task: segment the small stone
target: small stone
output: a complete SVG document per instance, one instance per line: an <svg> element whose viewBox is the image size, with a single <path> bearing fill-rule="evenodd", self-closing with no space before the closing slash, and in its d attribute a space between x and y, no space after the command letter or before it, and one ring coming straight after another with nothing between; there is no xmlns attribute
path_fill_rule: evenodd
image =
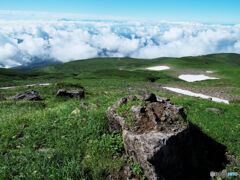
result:
<svg viewBox="0 0 240 180"><path fill-rule="evenodd" d="M207 108L206 111L209 112L210 111L215 113L219 115L224 113L222 112L224 111L219 110L221 109L213 108Z"/></svg>
<svg viewBox="0 0 240 180"><path fill-rule="evenodd" d="M86 122L87 120L88 119L84 118L81 120Z"/></svg>
<svg viewBox="0 0 240 180"><path fill-rule="evenodd" d="M88 104L84 103L80 103L79 106L83 108L88 108Z"/></svg>
<svg viewBox="0 0 240 180"><path fill-rule="evenodd" d="M0 94L0 101L3 101L7 99L3 96L5 95Z"/></svg>
<svg viewBox="0 0 240 180"><path fill-rule="evenodd" d="M128 87L128 91L131 92L135 92L135 89L130 87L129 89Z"/></svg>
<svg viewBox="0 0 240 180"><path fill-rule="evenodd" d="M141 94L144 101L154 102L158 102L157 101L156 95L152 93L145 90L141 91L140 90L140 94Z"/></svg>
<svg viewBox="0 0 240 180"><path fill-rule="evenodd" d="M74 111L73 110L71 114L76 115L80 113L80 111L77 107Z"/></svg>
<svg viewBox="0 0 240 180"><path fill-rule="evenodd" d="M165 98L158 96L156 96L158 102L166 102L171 100L169 98Z"/></svg>
<svg viewBox="0 0 240 180"><path fill-rule="evenodd" d="M23 129L29 127L29 125L25 124L24 124L20 127Z"/></svg>
<svg viewBox="0 0 240 180"><path fill-rule="evenodd" d="M164 121L167 119L165 117L160 117L162 118L159 120Z"/></svg>
<svg viewBox="0 0 240 180"><path fill-rule="evenodd" d="M51 152L55 152L55 149L51 148L41 148L37 150L37 152L41 152L46 153Z"/></svg>
<svg viewBox="0 0 240 180"><path fill-rule="evenodd" d="M21 148L25 146L22 144L20 144L16 146L19 150Z"/></svg>

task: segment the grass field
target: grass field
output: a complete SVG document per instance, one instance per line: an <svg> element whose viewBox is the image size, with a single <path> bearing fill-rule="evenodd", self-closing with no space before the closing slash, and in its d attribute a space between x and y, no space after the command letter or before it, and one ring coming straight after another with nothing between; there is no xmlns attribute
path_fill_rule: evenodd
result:
<svg viewBox="0 0 240 180"><path fill-rule="evenodd" d="M126 58L107 58L78 61L46 67L32 72L22 72L10 70L0 69L0 86L26 84L40 82L54 82L50 86L20 87L12 89L0 90L0 94L9 97L17 93L32 89L37 91L46 100L39 102L17 101L0 101L0 179L104 179L108 173L119 171L122 165L131 162L125 158L121 135L110 135L107 131L108 127L106 113L107 108L115 103L117 99L127 95L137 93L127 90L131 88L137 90L146 89L158 95L171 98L171 102L184 107L189 121L198 126L205 133L219 143L227 147L228 153L235 156L236 161L232 164L227 166L228 171L240 171L240 100L231 101L230 105L189 97L160 91L159 84L169 85L192 86L201 88L208 87L232 87L234 88L229 94L239 94L240 80L240 55L234 54L219 54L198 57L174 58L163 58L151 60L141 60ZM223 79L189 83L179 80L175 74L187 69L196 70L212 70L217 72L215 74ZM56 98L56 93L59 88L72 89L77 89L84 86L86 93L86 98L81 100L65 98ZM172 68L166 71L146 71L142 68L155 65L167 65ZM219 115L205 110L210 107L218 108L225 113ZM82 102L88 104L87 108L78 106ZM71 113L77 108L81 111L76 114ZM132 164L132 170L136 169L137 165ZM156 82L151 82L152 78Z"/></svg>

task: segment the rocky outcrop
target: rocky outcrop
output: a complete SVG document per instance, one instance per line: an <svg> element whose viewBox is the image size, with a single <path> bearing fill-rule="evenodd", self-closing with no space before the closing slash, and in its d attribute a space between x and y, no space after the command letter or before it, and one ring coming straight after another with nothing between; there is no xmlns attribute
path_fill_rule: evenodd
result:
<svg viewBox="0 0 240 180"><path fill-rule="evenodd" d="M107 113L110 133L118 133L122 131L125 152L141 165L147 178L153 180L166 179L199 178L203 178L203 176L193 175L190 174L201 169L203 174L209 176L208 172L204 174L207 170L202 168L208 164L209 165L212 158L216 161L215 157L217 153L212 155L207 148L210 148L208 138L205 136L196 128L191 127L186 119L183 107L173 105L168 98L157 97L151 93L145 93L141 96L126 96L117 101L113 106L108 108ZM125 112L121 115L117 113L119 107L126 105L132 101L145 101L144 105L135 105L128 109L129 112ZM222 150L221 151L221 155L224 148L218 148L215 152ZM210 169L215 167L211 165ZM207 152L209 154L203 154Z"/></svg>
<svg viewBox="0 0 240 180"><path fill-rule="evenodd" d="M85 95L84 90L69 90L59 89L56 96L59 97L64 97L77 98L81 99L84 98Z"/></svg>
<svg viewBox="0 0 240 180"><path fill-rule="evenodd" d="M8 99L13 100L24 100L35 101L39 101L44 100L43 98L39 96L38 92L31 90L32 91L27 91L23 93L19 93L14 96L13 96Z"/></svg>

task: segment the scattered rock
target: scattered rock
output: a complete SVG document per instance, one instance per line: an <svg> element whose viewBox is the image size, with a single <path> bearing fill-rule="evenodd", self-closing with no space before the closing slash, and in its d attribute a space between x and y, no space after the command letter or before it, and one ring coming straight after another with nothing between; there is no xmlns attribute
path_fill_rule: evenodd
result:
<svg viewBox="0 0 240 180"><path fill-rule="evenodd" d="M15 147L19 149L24 147L24 145L22 144L20 144Z"/></svg>
<svg viewBox="0 0 240 180"><path fill-rule="evenodd" d="M161 96L156 96L158 102L166 102L171 100L169 98L159 97Z"/></svg>
<svg viewBox="0 0 240 180"><path fill-rule="evenodd" d="M80 103L79 106L83 108L88 108L88 104L84 103Z"/></svg>
<svg viewBox="0 0 240 180"><path fill-rule="evenodd" d="M154 82L160 78L158 77L149 77L147 78L150 82Z"/></svg>
<svg viewBox="0 0 240 180"><path fill-rule="evenodd" d="M74 111L73 110L71 114L73 115L76 115L80 113L80 111L77 107Z"/></svg>
<svg viewBox="0 0 240 180"><path fill-rule="evenodd" d="M104 94L107 95L110 93L108 91L104 91Z"/></svg>
<svg viewBox="0 0 240 180"><path fill-rule="evenodd" d="M39 101L44 100L43 98L39 96L38 92L31 90L32 91L27 91L23 93L19 93L14 96L13 96L8 99L13 100L24 100L35 101Z"/></svg>
<svg viewBox="0 0 240 180"><path fill-rule="evenodd" d="M84 90L69 90L59 89L57 93L57 97L64 97L77 98L81 99L84 98L85 95Z"/></svg>
<svg viewBox="0 0 240 180"><path fill-rule="evenodd" d="M24 124L22 125L21 126L22 129L29 127L29 125L28 124Z"/></svg>
<svg viewBox="0 0 240 180"><path fill-rule="evenodd" d="M87 122L85 121L89 121L85 118L83 118L82 121Z"/></svg>
<svg viewBox="0 0 240 180"><path fill-rule="evenodd" d="M3 101L7 99L3 96L5 95L0 94L0 101Z"/></svg>
<svg viewBox="0 0 240 180"><path fill-rule="evenodd" d="M147 178L152 180L165 179L204 179L209 178L210 169L218 168L222 167L222 162L224 160L224 153L226 148L213 142L199 130L192 125L186 119L183 107L174 105L166 98L158 98L152 93L145 92L141 97L131 96L127 96L120 99L111 107L108 108L107 113L109 128L109 133L117 133L122 132L124 147L127 155L132 157L134 161L139 163L143 170ZM146 106L136 105L132 106L129 113L133 123L128 123L129 119L126 119L117 113L117 108L134 100L146 100ZM198 178L195 174L201 174Z"/></svg>
<svg viewBox="0 0 240 180"><path fill-rule="evenodd" d="M221 109L213 108L207 108L206 111L209 112L210 111L215 113L219 115L224 113L222 112L224 111L219 110Z"/></svg>
<svg viewBox="0 0 240 180"><path fill-rule="evenodd" d="M130 86L127 90L130 92L135 92L135 89L131 87Z"/></svg>
<svg viewBox="0 0 240 180"><path fill-rule="evenodd" d="M139 98L145 100L143 101L157 102L157 100L156 95L150 92L146 91L140 91L140 92L141 97Z"/></svg>
<svg viewBox="0 0 240 180"><path fill-rule="evenodd" d="M55 149L51 148L41 148L37 150L37 152L41 152L46 153L51 152L55 152Z"/></svg>

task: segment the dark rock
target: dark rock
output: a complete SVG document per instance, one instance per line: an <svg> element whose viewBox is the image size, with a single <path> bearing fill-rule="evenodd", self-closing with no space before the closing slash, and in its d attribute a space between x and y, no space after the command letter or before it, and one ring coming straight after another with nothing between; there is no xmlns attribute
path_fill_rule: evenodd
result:
<svg viewBox="0 0 240 180"><path fill-rule="evenodd" d="M159 79L161 78L157 77L149 77L147 78L150 82L154 82L158 80Z"/></svg>
<svg viewBox="0 0 240 180"><path fill-rule="evenodd" d="M24 124L20 127L23 129L29 127L29 125L28 124Z"/></svg>
<svg viewBox="0 0 240 180"><path fill-rule="evenodd" d="M158 102L168 102L169 101L170 103L170 99L168 98L157 96L156 97Z"/></svg>
<svg viewBox="0 0 240 180"><path fill-rule="evenodd" d="M3 96L5 95L0 94L0 101L3 101L7 99Z"/></svg>
<svg viewBox="0 0 240 180"><path fill-rule="evenodd" d="M113 106L108 108L107 113L109 128L109 132L118 133L122 131L124 147L127 154L132 157L134 161L138 162L141 166L147 178L152 180L163 179L205 179L209 178L210 170L218 168L221 169L224 161L224 155L226 148L220 145L203 134L199 129L194 127L191 123L186 120L183 107L171 104L168 99L161 98L161 102L154 101L154 98L143 98L147 103L146 107L138 105L132 106L131 111L132 115L133 123L128 123L128 120L116 113L117 108L134 100L136 100L136 96L126 96L117 101ZM156 97L154 94L150 96L148 92L148 97Z"/></svg>
<svg viewBox="0 0 240 180"><path fill-rule="evenodd" d="M27 91L23 93L19 93L14 96L13 96L8 99L13 100L24 100L35 101L39 101L44 100L43 98L39 96L38 92L31 90L32 91Z"/></svg>
<svg viewBox="0 0 240 180"><path fill-rule="evenodd" d="M131 87L129 87L128 90L130 92L135 92L135 89Z"/></svg>
<svg viewBox="0 0 240 180"><path fill-rule="evenodd" d="M64 97L77 98L81 99L84 98L85 94L84 95L84 90L67 90L59 89L57 93L57 97Z"/></svg>
<svg viewBox="0 0 240 180"><path fill-rule="evenodd" d="M141 99L145 100L143 101L157 102L157 100L156 95L150 92L143 90L145 91L141 91L139 92L141 96Z"/></svg>
<svg viewBox="0 0 240 180"><path fill-rule="evenodd" d="M83 108L88 108L88 104L84 103L80 103L79 106Z"/></svg>
<svg viewBox="0 0 240 180"><path fill-rule="evenodd" d="M207 108L206 111L209 112L210 111L215 113L219 115L224 113L222 112L224 111L219 110L221 109L213 108Z"/></svg>

